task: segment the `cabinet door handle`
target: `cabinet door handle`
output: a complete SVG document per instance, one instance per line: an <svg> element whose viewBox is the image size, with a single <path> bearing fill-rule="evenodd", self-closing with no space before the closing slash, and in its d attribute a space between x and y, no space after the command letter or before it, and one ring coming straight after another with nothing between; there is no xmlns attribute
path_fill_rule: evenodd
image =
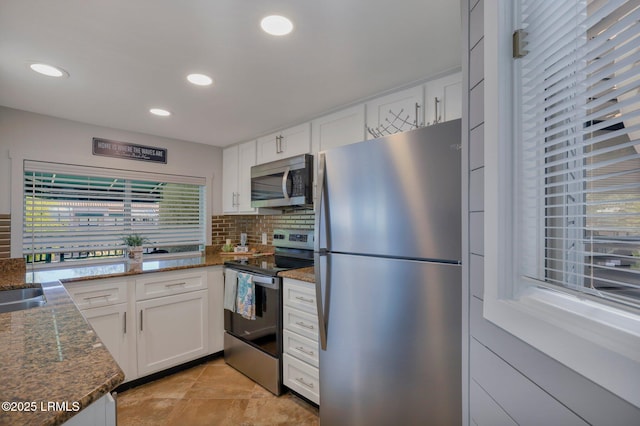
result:
<svg viewBox="0 0 640 426"><path fill-rule="evenodd" d="M143 310L141 310L140 313L140 331L143 331Z"/></svg>
<svg viewBox="0 0 640 426"><path fill-rule="evenodd" d="M295 348L297 350L311 356L314 356L314 351L309 351L304 348L305 347L300 346Z"/></svg>
<svg viewBox="0 0 640 426"><path fill-rule="evenodd" d="M89 301L95 299L103 298L108 299L110 295L108 294L104 294L106 295L101 295L86 297L82 298L86 301Z"/></svg>
<svg viewBox="0 0 640 426"><path fill-rule="evenodd" d="M294 297L298 300L308 303L313 303L314 301L313 299L303 298L305 297L299 296Z"/></svg>
<svg viewBox="0 0 640 426"><path fill-rule="evenodd" d="M441 114L439 114L439 105L441 101L437 98L439 97L435 97L434 100L434 124L439 123L441 120Z"/></svg>
<svg viewBox="0 0 640 426"><path fill-rule="evenodd" d="M311 389L315 388L314 387L313 383L308 383L301 377L297 378L296 377L296 382L297 381L307 387Z"/></svg>
<svg viewBox="0 0 640 426"><path fill-rule="evenodd" d="M126 318L127 314L125 310L124 314L123 329L123 334L126 334L127 332L127 322Z"/></svg>
<svg viewBox="0 0 640 426"><path fill-rule="evenodd" d="M296 324L302 327L312 330L313 330L316 328L312 325L308 325L301 321L297 321Z"/></svg>

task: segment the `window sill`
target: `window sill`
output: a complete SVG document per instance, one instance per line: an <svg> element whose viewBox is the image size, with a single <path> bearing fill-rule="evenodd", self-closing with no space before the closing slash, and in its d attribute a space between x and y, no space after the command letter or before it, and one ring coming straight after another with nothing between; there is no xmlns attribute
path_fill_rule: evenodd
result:
<svg viewBox="0 0 640 426"><path fill-rule="evenodd" d="M501 299L494 297L485 297L484 306L484 317L525 342L636 406L640 407L640 394L637 387L640 382L640 316L591 301L543 288L530 287L517 299Z"/></svg>

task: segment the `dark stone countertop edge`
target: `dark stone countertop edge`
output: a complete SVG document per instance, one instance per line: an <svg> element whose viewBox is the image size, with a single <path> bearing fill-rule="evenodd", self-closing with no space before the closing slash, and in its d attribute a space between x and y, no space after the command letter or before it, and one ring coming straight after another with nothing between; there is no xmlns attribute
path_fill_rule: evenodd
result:
<svg viewBox="0 0 640 426"><path fill-rule="evenodd" d="M25 425L35 424L48 425L60 425L114 389L124 381L124 373L73 302L63 285L58 280L41 284L47 301L44 306L0 314L0 325L32 323L32 327L20 327L12 328L0 338L0 358L7 362L2 369L6 387L2 394L3 401L32 402L38 403L36 411L0 411L0 424ZM52 357L47 346L53 338L60 339L62 346L58 350L70 355L62 362ZM45 404L51 401L79 405L78 412L72 409L61 411L42 409L40 404ZM51 331L51 324L56 324L55 333ZM29 344L19 345L15 342L24 342ZM22 287L31 287L35 284L27 284Z"/></svg>

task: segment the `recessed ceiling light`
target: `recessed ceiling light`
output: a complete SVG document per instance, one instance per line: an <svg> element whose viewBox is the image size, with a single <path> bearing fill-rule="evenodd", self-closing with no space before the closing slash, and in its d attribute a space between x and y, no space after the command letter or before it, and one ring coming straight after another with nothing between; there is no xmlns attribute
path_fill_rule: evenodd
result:
<svg viewBox="0 0 640 426"><path fill-rule="evenodd" d="M66 71L58 67L42 63L32 63L28 66L34 71L46 76L55 77L67 77L70 75Z"/></svg>
<svg viewBox="0 0 640 426"><path fill-rule="evenodd" d="M288 34L292 31L293 25L291 21L287 18L282 16L276 15L272 15L266 17L262 19L261 24L261 28L266 32L271 35L280 36Z"/></svg>
<svg viewBox="0 0 640 426"><path fill-rule="evenodd" d="M152 108L148 111L151 113L158 116L163 116L163 117L172 115L171 114L171 112L167 110L159 108Z"/></svg>
<svg viewBox="0 0 640 426"><path fill-rule="evenodd" d="M209 76L202 74L195 73L187 75L187 80L194 85L205 86L212 85L213 81Z"/></svg>

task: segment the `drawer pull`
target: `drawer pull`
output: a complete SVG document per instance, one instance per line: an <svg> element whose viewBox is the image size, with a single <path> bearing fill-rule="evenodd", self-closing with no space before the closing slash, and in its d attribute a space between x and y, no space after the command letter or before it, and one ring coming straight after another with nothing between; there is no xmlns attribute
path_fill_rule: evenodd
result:
<svg viewBox="0 0 640 426"><path fill-rule="evenodd" d="M103 298L108 300L108 299L110 295L108 294L104 294L106 295L101 295L86 297L83 298L83 300L88 301L95 299Z"/></svg>
<svg viewBox="0 0 640 426"><path fill-rule="evenodd" d="M314 356L314 351L309 351L304 348L305 347L300 346L295 348L296 349L299 351L311 356Z"/></svg>
<svg viewBox="0 0 640 426"><path fill-rule="evenodd" d="M296 324L302 327L312 330L313 330L316 328L312 325L308 325L301 321L297 321Z"/></svg>
<svg viewBox="0 0 640 426"><path fill-rule="evenodd" d="M312 383L308 383L301 377L299 377L295 379L296 381L309 388L312 389L314 388L314 384Z"/></svg>
<svg viewBox="0 0 640 426"><path fill-rule="evenodd" d="M314 301L313 299L303 298L305 297L299 296L294 297L298 300L308 303L313 303Z"/></svg>
<svg viewBox="0 0 640 426"><path fill-rule="evenodd" d="M181 282L177 283L165 284L166 289L167 288L170 288L176 286L181 286L186 285L186 282Z"/></svg>

